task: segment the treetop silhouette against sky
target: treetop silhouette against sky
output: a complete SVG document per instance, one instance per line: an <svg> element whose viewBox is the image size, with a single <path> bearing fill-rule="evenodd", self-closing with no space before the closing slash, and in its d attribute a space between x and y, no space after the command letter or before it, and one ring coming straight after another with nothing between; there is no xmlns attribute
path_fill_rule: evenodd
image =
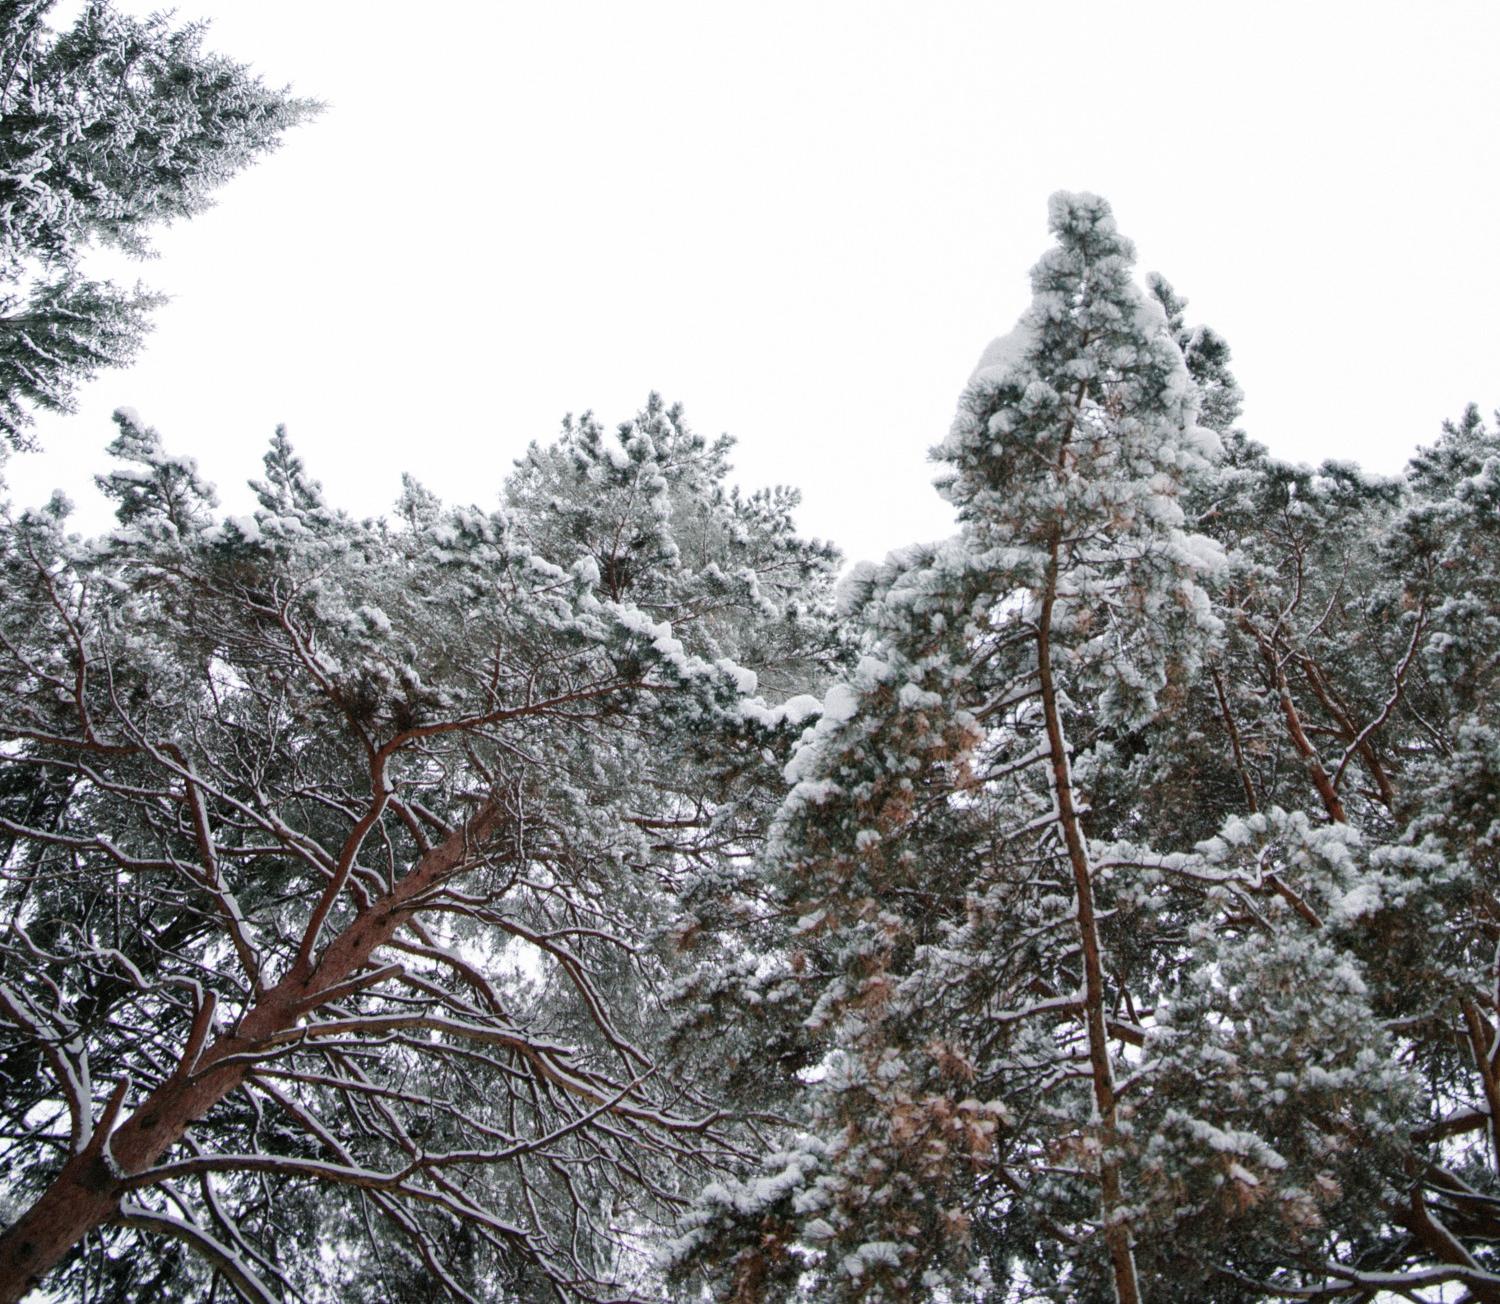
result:
<svg viewBox="0 0 1500 1304"><path fill-rule="evenodd" d="M683 402L696 429L735 435L737 478L747 484L793 482L805 491L801 525L860 559L952 528L941 500L911 487L932 477L925 458L979 349L1026 304L1025 269L1044 237L1040 201L1061 186L1105 193L1139 246L1142 270L1159 269L1230 342L1247 399L1246 428L1286 458L1345 456L1390 473L1468 399L1494 406L1488 305L1500 294L1500 268L1483 256L1500 198L1488 55L1500 42L1500 11L1485 3L1214 7L772 4L750 15L690 4L444 5L415 22L337 0L188 0L177 19L211 19L206 43L329 108L221 194L215 209L160 234L158 263L117 267L172 295L134 370L107 374L86 392L79 421L42 427L47 459L13 459L7 474L20 500L39 503L56 484L84 503L114 407L129 404L233 497L279 421L335 498L358 512L388 511L406 469L446 496L489 503L512 460L570 410L620 420L654 388Z"/></svg>

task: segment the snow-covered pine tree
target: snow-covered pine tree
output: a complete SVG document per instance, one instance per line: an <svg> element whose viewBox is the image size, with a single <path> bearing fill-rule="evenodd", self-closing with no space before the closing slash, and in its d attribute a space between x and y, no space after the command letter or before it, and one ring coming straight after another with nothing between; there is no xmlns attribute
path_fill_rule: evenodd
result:
<svg viewBox="0 0 1500 1304"><path fill-rule="evenodd" d="M672 852L671 912L650 912L671 951L667 967L676 983L684 966L704 984L683 980L697 998L675 1024L672 1052L750 1113L764 1108L762 1089L749 1084L773 1054L747 1027L722 975L755 970L770 922L754 856L784 790L780 773L803 720L817 711L817 700L807 694L847 660L845 641L838 636L831 603L832 547L798 538L790 518L798 495L785 487L744 495L724 487L730 439L707 440L687 428L680 411L653 395L635 419L609 432L589 414L566 422L559 441L529 449L507 489L528 545L539 552L574 551L598 569L600 591L680 630L687 651L712 662L727 660L756 671L744 685L784 704L755 715L740 738L705 733L697 766L682 770L673 790L674 813L645 824L658 853ZM614 981L628 988L631 976L621 973Z"/></svg>
<svg viewBox="0 0 1500 1304"><path fill-rule="evenodd" d="M801 745L767 863L789 930L766 929L752 961L685 987L700 1011L741 1008L720 1034L732 1060L768 1048L753 1088L798 1125L777 1130L758 1170L706 1188L671 1252L683 1281L705 1272L724 1298L972 1298L1327 1299L1461 1283L1475 1300L1500 1298L1493 1266L1497 1033L1493 899L1494 443L1472 412L1395 483L1344 466L1296 467L1277 462L1233 427L1239 396L1222 339L1184 324L1184 303L1157 277L1155 314L1127 282L1127 251L1098 200L1060 197L1053 211L1061 246L1037 268L1037 301L1019 330L986 353L941 453L965 529L956 541L899 554L846 584L841 610L865 629L865 657ZM1184 366L1223 447L1217 458L1196 427Z"/></svg>
<svg viewBox="0 0 1500 1304"><path fill-rule="evenodd" d="M724 490L726 443L702 440L657 399L613 434L587 415L523 459L500 511L451 510L408 479L394 526L337 513L278 431L252 514L221 520L197 469L126 412L102 488L118 504L119 530L87 544L67 534L64 502L6 520L0 551L0 1109L7 1138L0 1299L53 1261L47 1287L67 1298L205 1294L219 1279L247 1298L655 1297L646 1248L668 1224L677 1279L729 1299L1318 1299L1500 1295L1500 986L1496 966L1500 767L1500 443L1472 408L1397 480L1280 463L1240 433L1228 349L1158 277L1143 296L1103 201L1059 195L1031 311L980 363L940 455L963 532L852 575L834 628L824 604L832 550L795 538L787 490L741 498Z"/></svg>
<svg viewBox="0 0 1500 1304"><path fill-rule="evenodd" d="M547 445L531 445L506 488L528 542L544 556L571 550L594 561L601 596L631 603L657 619L683 625L688 650L709 659L728 657L772 676L771 693L797 691L826 670L833 640L826 589L839 555L830 544L799 538L791 520L799 495L783 485L744 496L726 483L733 440L726 435L711 441L688 428L681 409L652 394L637 416L610 433L590 414L565 421L561 437Z"/></svg>
<svg viewBox="0 0 1500 1304"><path fill-rule="evenodd" d="M132 416L121 414L120 468L103 480L120 504L121 528L93 543L67 535L64 504L6 520L0 636L0 825L7 847L0 985L7 1231L0 1243L0 1298L17 1300L38 1277L64 1297L207 1296L216 1277L248 1298L617 1298L641 1271L637 1239L668 1217L687 1183L728 1155L729 1123L689 1066L666 1056L651 996L675 950L678 879L744 853L733 813L789 730L753 691L756 647L775 648L774 674L818 661L827 638L814 617L832 557L792 538L786 514L751 508L723 491L724 457L655 401L633 426L628 466L537 449L500 511L444 508L409 481L399 526L354 522L331 507L278 431L253 513L215 522L207 486ZM669 462L674 484L632 581L604 592L598 549L653 491ZM747 663L697 655L682 639L739 650Z"/></svg>
<svg viewBox="0 0 1500 1304"><path fill-rule="evenodd" d="M1323 1156L1301 1188L1314 1198L1300 1227L1291 1203L1279 1228L1286 1239L1244 1259L1246 1296L1291 1292L1437 1288L1443 1281L1460 1281L1471 1299L1500 1299L1492 1253L1497 1165L1493 1131L1497 1015L1491 906L1493 770L1468 744L1494 729L1495 506L1486 473L1498 446L1472 409L1396 481L1379 481L1348 465L1288 466L1243 442L1205 525L1230 547L1220 751L1240 769L1250 821L1227 826L1251 881L1275 881L1282 893L1279 945L1294 944L1297 916L1324 958L1299 981L1300 997L1320 992L1336 1013L1337 1036L1287 1041L1342 1098L1331 1111L1301 1100L1286 1120L1303 1138L1318 1137ZM1289 1007L1284 986L1262 988L1253 1022L1264 1029ZM1267 1138L1276 1126L1262 1099L1248 1127ZM1306 1072L1285 1059L1276 1084L1304 1081ZM1227 1258L1211 1236L1195 1252L1200 1259ZM1334 988L1346 983L1346 1006L1338 1011ZM1261 1064L1276 1056L1268 1040Z"/></svg>
<svg viewBox="0 0 1500 1304"><path fill-rule="evenodd" d="M90 278L80 268L87 247L99 242L145 256L151 227L202 211L215 188L277 144L286 129L310 115L318 106L265 86L245 68L202 49L202 24L174 29L163 14L141 20L115 11L103 0L89 0L68 32L57 34L45 22L54 0L10 0L0 8L0 442L25 447L35 409L69 411L76 386L101 368L128 363L139 346L158 296Z"/></svg>
<svg viewBox="0 0 1500 1304"><path fill-rule="evenodd" d="M1500 1055L1500 953L1496 949L1495 890L1500 881L1500 505L1500 438L1472 406L1408 467L1404 502L1388 521L1380 551L1391 578L1382 602L1414 628L1408 650L1385 670L1389 704L1380 721L1394 776L1395 845L1430 863L1423 892L1407 885L1404 900L1387 898L1368 930L1372 984L1427 1087L1406 1216L1384 1252L1403 1263L1418 1257L1459 1270L1475 1299L1500 1300L1500 1263L1492 1249L1500 1240Z"/></svg>
<svg viewBox="0 0 1500 1304"><path fill-rule="evenodd" d="M822 718L787 771L794 784L774 844L787 910L801 917L774 976L759 975L760 995L820 1034L822 1057L805 1116L819 1139L786 1153L778 1178L713 1189L677 1252L718 1265L726 1291L746 1300L774 1288L791 1296L808 1270L824 1292L850 1298L981 1297L1018 1256L1036 1278L1052 1271L1062 1288L1139 1300L1131 1197L1122 1175L1129 1128L1117 1095L1125 1047L1142 1039L1129 998L1128 947L1109 945L1115 887L1098 876L1083 824L1088 803L1072 772L1080 729L1150 720L1191 671L1218 625L1201 582L1223 564L1217 547L1184 531L1179 499L1187 482L1208 470L1217 441L1195 424L1196 396L1162 310L1130 281L1131 250L1098 197L1060 194L1050 204L1057 245L1033 271L1034 302L1015 331L986 350L938 456L949 468L942 482L963 523L959 538L859 571L843 593L843 611L871 632L857 675L828 694Z"/></svg>
<svg viewBox="0 0 1500 1304"><path fill-rule="evenodd" d="M1220 467L1183 500L1196 525L1223 543L1231 562L1219 597L1226 630L1203 677L1145 730L1100 737L1080 766L1093 799L1091 834L1192 850L1152 861L1123 846L1100 849L1101 861L1159 894L1167 881L1199 878L1207 895L1177 916L1189 945L1157 950L1165 983L1150 1001L1145 1052L1133 1084L1140 1151L1142 1262L1154 1298L1238 1300L1462 1281L1475 1299L1495 1297L1483 1245L1495 1230L1486 1202L1494 1192L1494 1145L1481 1146L1496 1016L1484 910L1484 852L1474 861L1444 814L1486 788L1453 763L1456 718L1482 722L1489 709L1454 686L1483 678L1494 644L1460 631L1490 604L1482 471L1494 447L1472 410L1399 481L1375 479L1344 463L1313 468L1282 464L1230 426ZM1173 324L1193 376L1212 391L1233 392L1224 351L1193 349L1205 334ZM1170 318L1180 318L1180 301L1155 284Z"/></svg>

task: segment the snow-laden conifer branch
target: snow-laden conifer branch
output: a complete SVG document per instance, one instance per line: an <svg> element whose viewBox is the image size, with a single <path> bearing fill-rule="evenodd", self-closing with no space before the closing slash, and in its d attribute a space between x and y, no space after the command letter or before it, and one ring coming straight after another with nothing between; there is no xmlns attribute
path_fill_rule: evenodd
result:
<svg viewBox="0 0 1500 1304"><path fill-rule="evenodd" d="M1500 1016L1489 894L1500 749L1479 685L1495 686L1496 564L1494 441L1472 410L1402 481L1379 481L1345 465L1286 467L1232 428L1239 401L1222 339L1184 323L1184 303L1157 277L1146 300L1128 285L1129 252L1097 199L1061 196L1052 210L1059 245L1037 265L1033 310L982 357L938 457L964 529L958 537L857 569L843 585L839 610L863 630L862 661L831 693L784 774L790 788L761 861L775 887L762 956L684 985L699 1011L737 1006L775 1054L763 1073L735 1069L794 1121L767 1141L763 1166L705 1188L668 1258L674 1272L733 1299L986 1297L1010 1287L1058 1298L1324 1297L1461 1282L1474 1298L1487 1298Z"/></svg>
<svg viewBox="0 0 1500 1304"><path fill-rule="evenodd" d="M1358 1298L1382 1290L1497 1298L1490 1253L1500 1239L1500 970L1494 886L1500 783L1500 451L1472 410L1398 480L1278 463L1239 432L1227 350L1159 277L1134 287L1130 250L1097 197L1059 196L1026 318L984 354L937 456L961 532L856 569L830 594L831 551L791 532L792 494L724 491L727 442L700 440L658 399L613 433L587 415L523 458L498 509L449 509L408 479L394 523L355 523L330 507L279 430L251 514L223 520L194 466L126 412L107 477L121 527L91 544L68 536L64 504L5 520L0 550L0 1160L18 1214L0 1242L0 1299L54 1263L45 1288L67 1298L158 1279L182 1295L232 1288L307 1295L613 1299L707 1292L728 1300L1047 1298Z"/></svg>
<svg viewBox="0 0 1500 1304"><path fill-rule="evenodd" d="M78 1284L93 1270L69 1248L87 1234L156 1262L156 1233L198 1249L202 1260L161 1260L184 1281L291 1284L310 1270L307 1232L366 1241L369 1257L346 1267L349 1292L388 1294L423 1279L462 1299L509 1293L618 1298L622 1241L671 1215L685 1177L741 1152L728 1111L701 1091L696 1068L670 1056L649 1013L684 878L744 855L751 788L734 767L763 771L795 726L757 694L756 666L816 666L833 652L817 609L832 553L794 538L783 509L722 494L723 457L653 401L628 445L651 494L537 452L503 513L447 512L413 498L409 532L354 523L329 508L278 431L255 515L213 525L211 494L130 415L116 451L141 473L118 476L122 527L96 547L67 539L60 512L8 523L0 649L5 907L10 920L0 1073L28 1086L7 1103L14 1116L72 1114L73 1158L48 1172L34 1162L54 1141L19 1129L5 1159L29 1208L0 1240L0 1297L13 1298L50 1265ZM588 532L607 539L614 586L602 599L598 565L573 564ZM565 537L548 537L558 493L576 505ZM677 560L669 577L630 560L636 547ZM624 524L644 510L657 524L645 540ZM92 1081L134 1085L97 1100ZM470 1235L465 1265L444 1261Z"/></svg>

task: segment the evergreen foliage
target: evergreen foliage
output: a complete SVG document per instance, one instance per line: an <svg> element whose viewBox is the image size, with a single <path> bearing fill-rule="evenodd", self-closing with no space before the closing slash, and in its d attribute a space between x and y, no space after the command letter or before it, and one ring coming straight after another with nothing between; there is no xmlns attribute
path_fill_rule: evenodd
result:
<svg viewBox="0 0 1500 1304"><path fill-rule="evenodd" d="M1500 436L1470 407L1397 478L1279 462L1243 433L1229 348L1160 276L1134 282L1132 249L1097 196L1060 194L1022 321L985 351L934 454L959 533L834 578L838 555L793 530L794 492L728 489L728 441L701 438L658 397L613 430L586 413L520 458L496 509L450 508L408 476L391 521L356 521L337 510L278 430L250 514L223 516L194 463L125 411L101 484L119 524L100 540L69 534L66 502L4 516L0 545L0 1170L5 1174L0 1301L37 1279L58 1298L451 1299L978 1301L1500 1300Z"/></svg>
<svg viewBox="0 0 1500 1304"><path fill-rule="evenodd" d="M70 31L55 34L44 22L53 0L9 0L0 7L0 442L25 448L35 410L68 411L77 385L104 367L124 365L136 354L159 295L89 278L81 268L87 248L99 243L148 257L150 228L203 210L213 190L278 142L285 129L308 116L317 105L266 87L242 66L202 50L202 25L173 28L162 14L141 20L116 12L103 0L89 0Z"/></svg>
<svg viewBox="0 0 1500 1304"><path fill-rule="evenodd" d="M705 1187L665 1259L675 1281L726 1299L1220 1300L1373 1298L1383 1291L1497 1300L1497 990L1489 882L1496 863L1494 484L1500 446L1471 408L1400 480L1379 481L1348 465L1287 466L1235 429L1240 397L1222 338L1185 322L1185 304L1159 276L1138 292L1107 207L1091 196L1057 196L1051 214L1058 245L1033 272L1034 306L981 360L938 457L963 530L948 544L903 552L844 581L840 612L865 639L857 672L830 690L785 775L790 785L764 858L775 898L756 961L692 987L753 1045L796 1048L792 1073L756 1085L788 1122L769 1135L759 1166Z"/></svg>
<svg viewBox="0 0 1500 1304"><path fill-rule="evenodd" d="M6 752L0 822L9 846L0 1000L10 1208L36 1204L5 1242L12 1283L81 1206L77 1193L107 1191L105 1227L66 1251L52 1281L67 1294L201 1293L215 1270L249 1297L295 1290L322 1298L611 1297L636 1270L629 1248L670 1215L692 1173L722 1165L730 1145L725 1111L665 1052L653 1009L680 926L681 881L746 853L764 801L756 784L792 732L756 694L756 674L814 676L828 655L823 596L835 554L791 535L788 498L742 500L724 490L726 444L702 441L654 397L611 461L589 417L522 462L501 511L443 508L409 481L400 526L355 522L329 506L281 430L268 450L254 514L214 521L212 489L130 414L118 414L117 468L100 482L118 504L119 529L89 544L67 534L64 503L6 520L3 660ZM96 1094L130 1111L108 1141Z"/></svg>

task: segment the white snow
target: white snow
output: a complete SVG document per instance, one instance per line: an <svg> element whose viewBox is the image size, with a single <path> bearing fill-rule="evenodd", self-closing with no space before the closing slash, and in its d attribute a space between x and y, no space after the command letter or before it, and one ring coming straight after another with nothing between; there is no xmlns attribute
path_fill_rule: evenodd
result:
<svg viewBox="0 0 1500 1304"><path fill-rule="evenodd" d="M613 432L606 432L601 438L600 442L602 451L609 462L618 470L624 470L630 466L630 458L628 452Z"/></svg>
<svg viewBox="0 0 1500 1304"><path fill-rule="evenodd" d="M730 659L722 658L716 661L716 666L735 682L737 691L746 698L754 696L758 686L758 678L755 672L739 665Z"/></svg>
<svg viewBox="0 0 1500 1304"><path fill-rule="evenodd" d="M356 613L366 625L376 632L383 634L389 634L392 629L392 624L388 616L381 608L371 605L362 605L357 609Z"/></svg>
<svg viewBox="0 0 1500 1304"><path fill-rule="evenodd" d="M767 707L762 699L756 698L741 703L740 708L742 717L760 724L763 728L775 730L783 725L795 728L810 717L818 715L823 709L818 699L808 694L800 694L775 707Z"/></svg>
<svg viewBox="0 0 1500 1304"><path fill-rule="evenodd" d="M851 686L841 683L831 687L825 695L823 703L823 719L831 724L844 722L850 719L857 713L859 705L859 695Z"/></svg>
<svg viewBox="0 0 1500 1304"><path fill-rule="evenodd" d="M899 702L902 707L910 710L931 708L940 706L942 699L938 693L926 690L912 683L902 685L899 695Z"/></svg>
<svg viewBox="0 0 1500 1304"><path fill-rule="evenodd" d="M1014 377L1024 365L1027 353L1034 341L1035 333L1028 323L1022 322L1006 334L995 338L986 346L969 379L969 385L983 383L1002 384Z"/></svg>

